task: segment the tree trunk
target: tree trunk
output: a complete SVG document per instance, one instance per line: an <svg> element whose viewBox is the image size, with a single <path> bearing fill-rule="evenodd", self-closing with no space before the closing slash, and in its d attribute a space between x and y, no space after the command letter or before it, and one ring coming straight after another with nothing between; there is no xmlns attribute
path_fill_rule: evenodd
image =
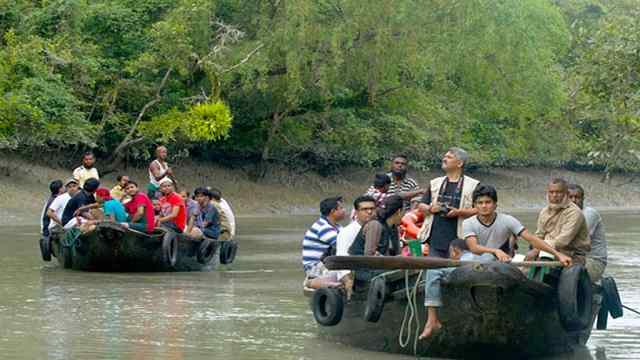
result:
<svg viewBox="0 0 640 360"><path fill-rule="evenodd" d="M101 173L106 174L113 172L121 163L125 155L125 150L132 146L145 140L145 137L140 137L134 138L134 136L140 123L148 110L161 100L161 93L165 86L165 85L173 70L171 66L165 73L156 91L154 98L152 99L143 106L126 136L115 149L107 161L107 165Z"/></svg>
<svg viewBox="0 0 640 360"><path fill-rule="evenodd" d="M261 157L259 163L257 164L255 176L256 180L264 178L266 174L268 167L268 162L271 156L272 144L273 140L277 134L281 121L284 116L284 113L274 112L272 115L271 125L269 129L267 134L267 138L264 145L262 149Z"/></svg>

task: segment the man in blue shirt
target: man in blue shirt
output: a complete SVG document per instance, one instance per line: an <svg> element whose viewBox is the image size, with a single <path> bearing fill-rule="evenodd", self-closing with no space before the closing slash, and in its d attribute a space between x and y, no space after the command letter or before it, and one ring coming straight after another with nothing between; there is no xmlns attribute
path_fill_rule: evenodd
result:
<svg viewBox="0 0 640 360"><path fill-rule="evenodd" d="M210 239L218 239L220 234L220 216L218 211L215 206L211 203L212 195L210 191L203 187L195 189L194 193L195 199L199 207L195 216L194 229L198 229L201 237L203 236Z"/></svg>

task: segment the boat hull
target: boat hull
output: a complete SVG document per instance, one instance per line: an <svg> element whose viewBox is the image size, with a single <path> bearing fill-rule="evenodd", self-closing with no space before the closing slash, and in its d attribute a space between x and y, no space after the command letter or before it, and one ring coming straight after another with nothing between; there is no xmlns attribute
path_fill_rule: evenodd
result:
<svg viewBox="0 0 640 360"><path fill-rule="evenodd" d="M463 267L454 271L442 285L443 306L439 310L439 316L444 327L428 339L415 342L415 338L423 329L426 318L424 302L424 283L420 282L415 296L417 323L411 324L411 336L406 347L400 345L399 337L408 303L406 293L404 273L395 273L386 283L391 290L380 319L375 323L364 321L363 315L366 304L366 288L356 292L351 301L345 303L342 319L336 326L318 326L320 335L328 339L363 349L420 356L466 358L494 357L499 353L501 358L520 358L541 356L569 352L587 342L602 299L601 294L593 294L593 315L589 327L579 331L566 331L560 320L556 292L552 286L529 280L513 265L495 263ZM414 272L409 279L409 288L413 289L417 276ZM405 323L405 338L407 329Z"/></svg>
<svg viewBox="0 0 640 360"><path fill-rule="evenodd" d="M162 244L165 233L161 231L157 231L151 234L147 234L127 229L112 223L99 223L95 230L81 235L76 238L73 245L67 248L71 253L71 262L67 261L67 266L75 270L113 272L145 272L168 271L213 271L219 263L219 242L214 242L215 252L210 261L203 263L198 262L197 254L201 241L181 234L177 236L177 255L175 265L171 266L164 261L162 250ZM65 257L62 253L63 232L52 235L51 241L53 254L61 266L65 266Z"/></svg>

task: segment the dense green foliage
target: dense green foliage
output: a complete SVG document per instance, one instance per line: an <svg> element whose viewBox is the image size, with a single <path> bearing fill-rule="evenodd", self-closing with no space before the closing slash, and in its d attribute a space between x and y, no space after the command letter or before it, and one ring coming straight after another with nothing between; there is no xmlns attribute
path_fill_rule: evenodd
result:
<svg viewBox="0 0 640 360"><path fill-rule="evenodd" d="M640 169L640 45L639 0L373 0L365 3L353 0L299 0L293 1L215 0L52 0L48 1L0 0L0 149L31 151L44 147L70 149L94 148L115 165L124 158L145 159L153 143L167 143L176 150L219 161L255 163L260 175L269 163L328 171L344 165L373 165L397 152L408 153L418 166L430 166L449 145L468 147L477 163L496 165L562 164L571 162L613 171Z"/></svg>

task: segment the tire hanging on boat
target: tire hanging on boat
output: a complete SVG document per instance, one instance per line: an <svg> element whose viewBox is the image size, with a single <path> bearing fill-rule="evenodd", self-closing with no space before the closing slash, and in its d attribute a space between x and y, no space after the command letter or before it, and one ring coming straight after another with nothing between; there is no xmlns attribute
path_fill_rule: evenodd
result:
<svg viewBox="0 0 640 360"><path fill-rule="evenodd" d="M333 326L337 324L341 321L344 309L344 300L342 294L338 289L328 288L321 288L314 291L312 299L312 309L315 320L322 326Z"/></svg>
<svg viewBox="0 0 640 360"><path fill-rule="evenodd" d="M613 319L615 319L623 316L623 309L622 304L617 287L615 280L611 277L606 277L601 280L601 285L603 289L605 301L607 305L607 308Z"/></svg>
<svg viewBox="0 0 640 360"><path fill-rule="evenodd" d="M363 317L366 321L371 322L377 322L380 318L382 314L384 307L384 303L386 299L387 288L386 285L386 281L384 277L379 277L371 281L367 297L367 299Z"/></svg>
<svg viewBox="0 0 640 360"><path fill-rule="evenodd" d="M165 266L174 267L176 263L177 259L177 253L178 247L176 234L168 230L163 237L162 246L162 260Z"/></svg>
<svg viewBox="0 0 640 360"><path fill-rule="evenodd" d="M603 297L600 309L597 316L596 330L606 330L607 328L607 324L609 312L608 305L606 301L606 297Z"/></svg>
<svg viewBox="0 0 640 360"><path fill-rule="evenodd" d="M237 249L237 242L233 240L221 241L220 254L220 263L227 265L233 263L236 255Z"/></svg>
<svg viewBox="0 0 640 360"><path fill-rule="evenodd" d="M51 240L49 236L44 236L40 238L40 242L39 242L41 253L42 259L47 262L51 261L52 252L51 247Z"/></svg>
<svg viewBox="0 0 640 360"><path fill-rule="evenodd" d="M216 250L216 244L212 241L210 239L204 238L200 243L197 253L197 261L201 264L208 264L212 259L215 254Z"/></svg>
<svg viewBox="0 0 640 360"><path fill-rule="evenodd" d="M591 281L585 268L582 265L578 264L562 270L559 281L558 288L559 313L562 324L566 330L572 331L585 329L590 324L592 315L592 304L593 298Z"/></svg>

